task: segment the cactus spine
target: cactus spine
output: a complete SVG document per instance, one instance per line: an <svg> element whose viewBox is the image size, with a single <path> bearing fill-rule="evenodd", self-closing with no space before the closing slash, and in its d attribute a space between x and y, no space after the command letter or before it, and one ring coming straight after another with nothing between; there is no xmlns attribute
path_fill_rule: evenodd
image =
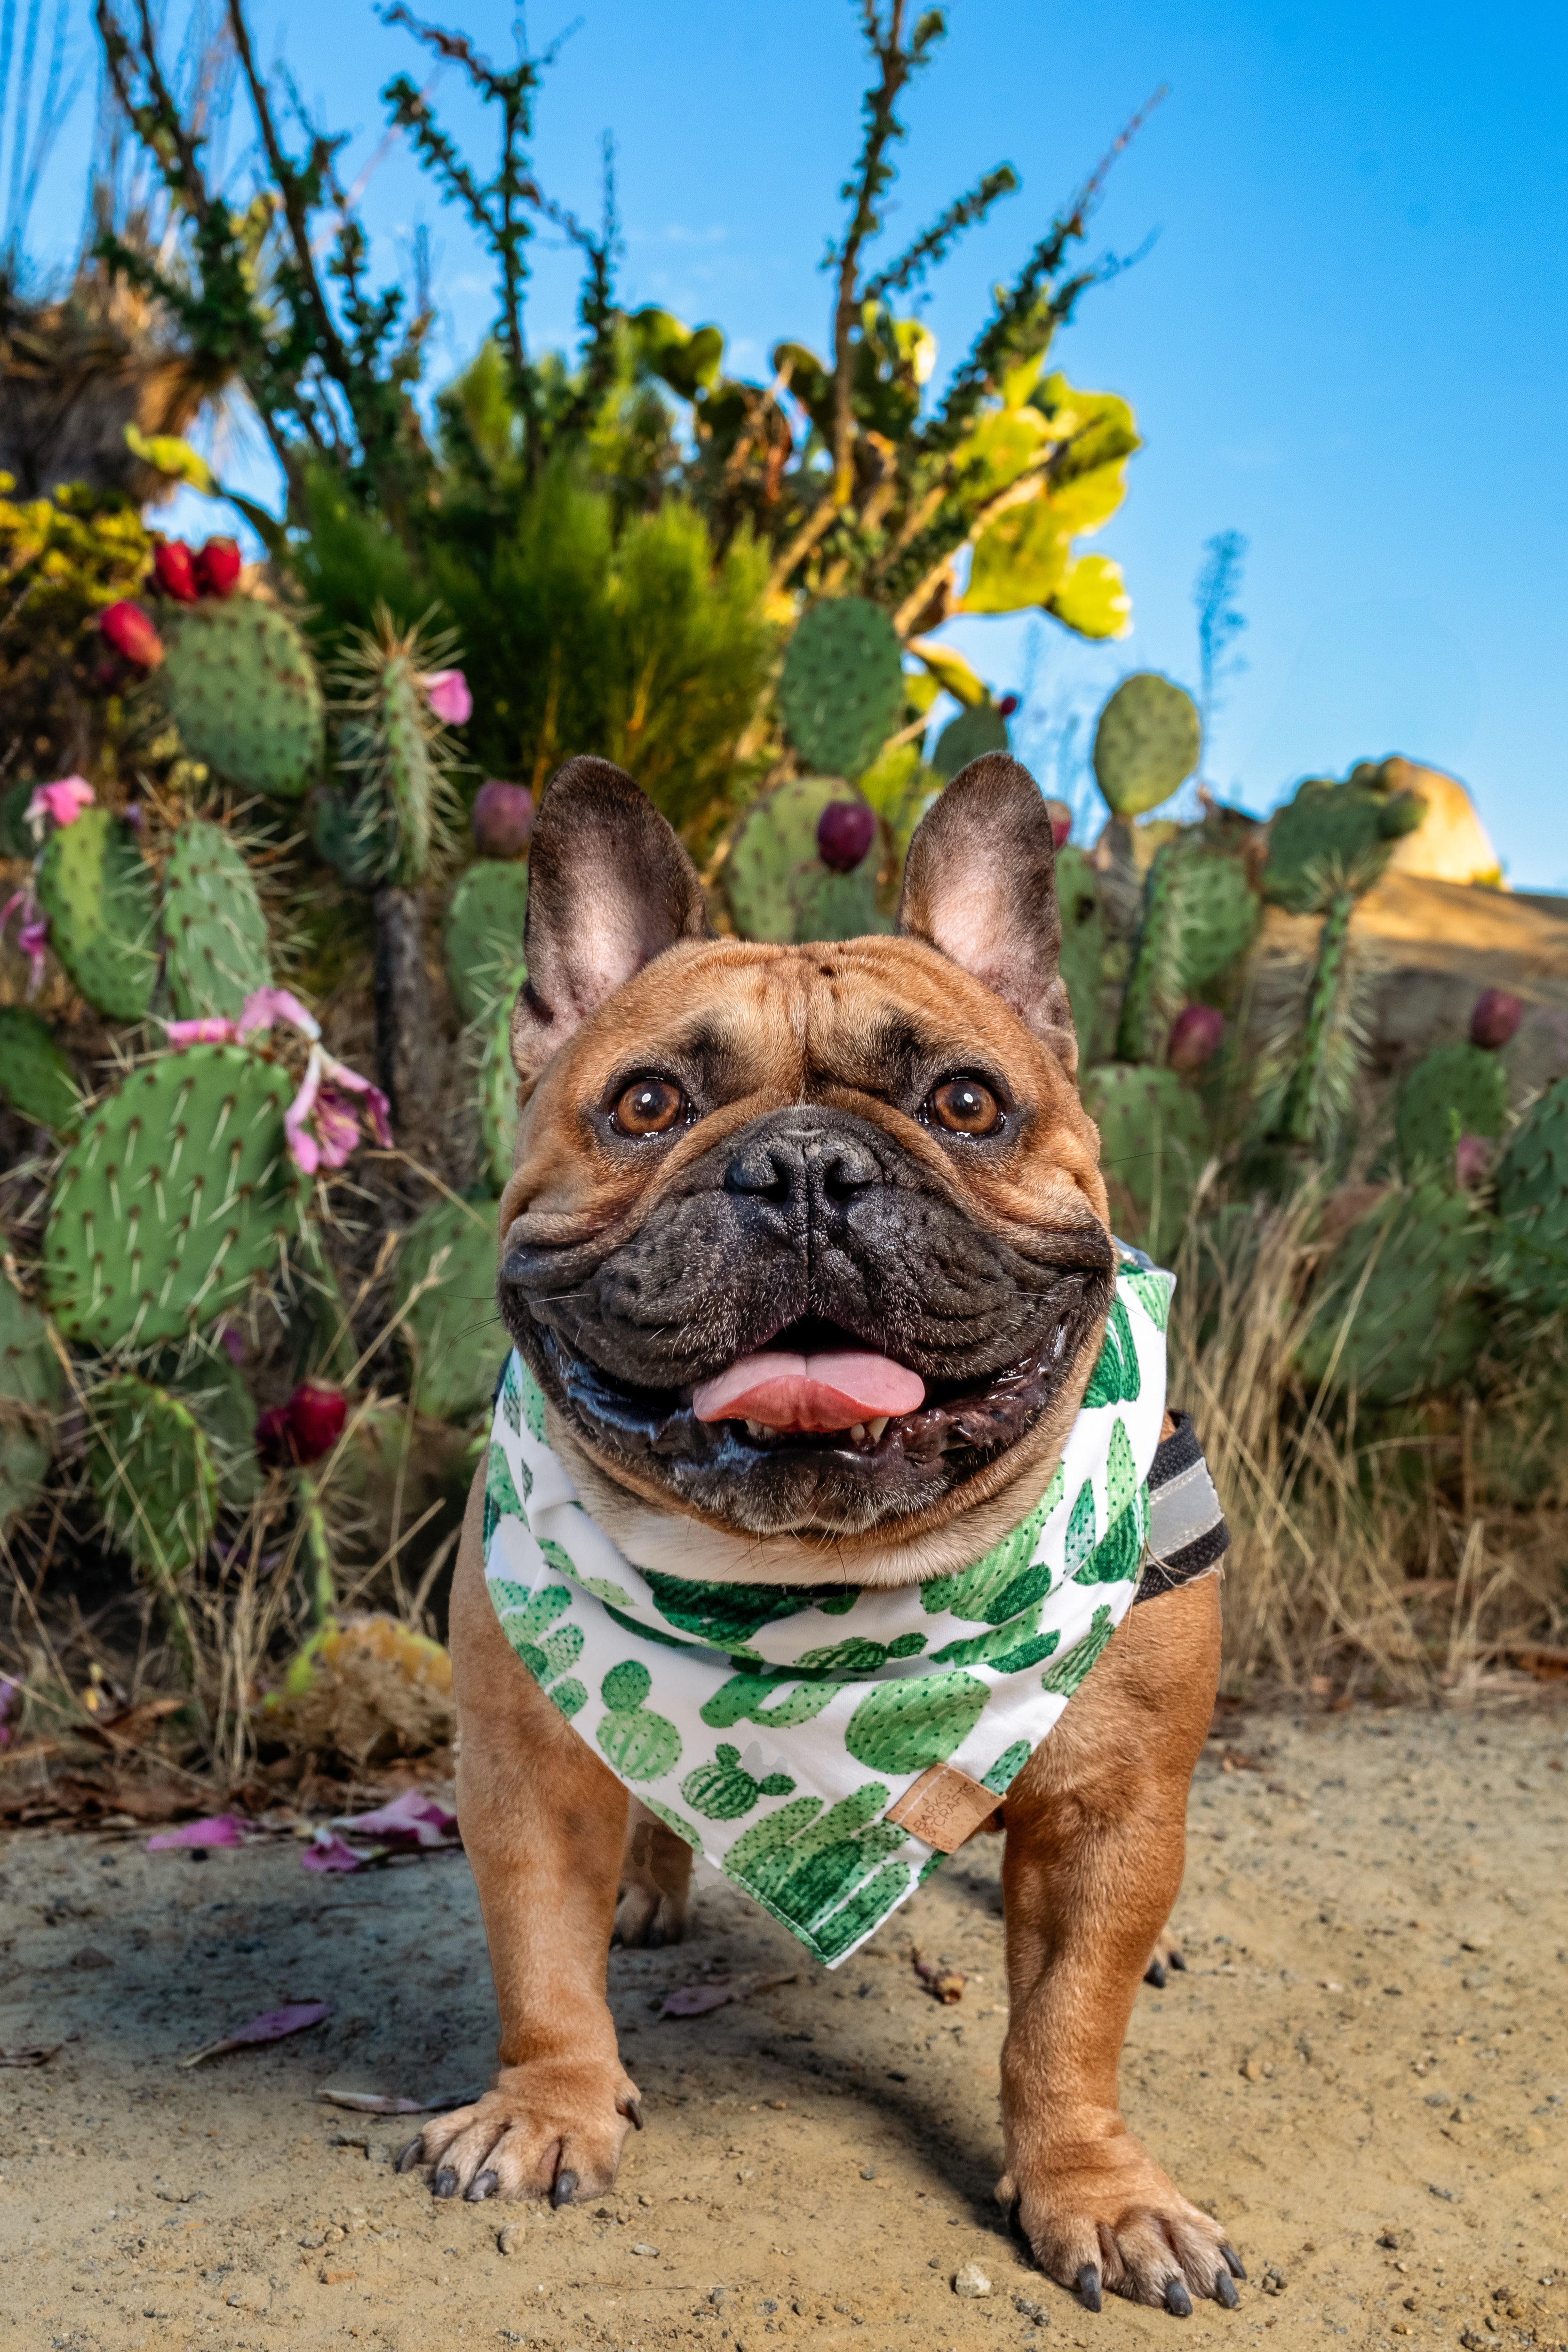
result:
<svg viewBox="0 0 1568 2352"><path fill-rule="evenodd" d="M247 595L160 607L159 623L166 656L158 676L164 702L189 753L245 790L289 800L301 798L320 774L324 734L324 699L315 667L302 637L283 613Z"/></svg>

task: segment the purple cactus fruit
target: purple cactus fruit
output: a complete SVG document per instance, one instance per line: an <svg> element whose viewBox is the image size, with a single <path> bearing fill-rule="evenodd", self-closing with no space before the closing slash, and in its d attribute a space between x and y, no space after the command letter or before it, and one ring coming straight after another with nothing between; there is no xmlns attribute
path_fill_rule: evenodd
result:
<svg viewBox="0 0 1568 2352"><path fill-rule="evenodd" d="M1457 1183L1461 1190L1473 1191L1484 1183L1489 1172L1492 1160L1492 1146L1488 1139L1473 1134L1463 1134L1458 1139L1455 1149L1454 1171Z"/></svg>
<svg viewBox="0 0 1568 2352"><path fill-rule="evenodd" d="M528 847L534 814L534 802L529 788L492 778L486 780L477 793L472 811L472 828L476 847L482 856L504 859L518 858Z"/></svg>
<svg viewBox="0 0 1568 2352"><path fill-rule="evenodd" d="M1494 987L1484 990L1478 999L1472 1013L1469 1034L1472 1044L1489 1050L1496 1050L1507 1045L1518 1031L1524 1009L1521 1000L1509 992Z"/></svg>
<svg viewBox="0 0 1568 2352"><path fill-rule="evenodd" d="M816 828L817 851L824 865L836 873L847 874L859 866L870 848L876 834L876 819L873 810L863 801L847 801L829 803L823 811Z"/></svg>
<svg viewBox="0 0 1568 2352"><path fill-rule="evenodd" d="M1225 1030L1224 1018L1216 1010L1200 1003L1186 1006L1172 1024L1168 1047L1168 1062L1173 1068L1183 1073L1195 1072L1207 1065L1220 1046Z"/></svg>
<svg viewBox="0 0 1568 2352"><path fill-rule="evenodd" d="M1054 846L1058 851L1067 845L1070 838L1072 824L1072 812L1066 803L1058 799L1047 797L1046 803L1052 825Z"/></svg>

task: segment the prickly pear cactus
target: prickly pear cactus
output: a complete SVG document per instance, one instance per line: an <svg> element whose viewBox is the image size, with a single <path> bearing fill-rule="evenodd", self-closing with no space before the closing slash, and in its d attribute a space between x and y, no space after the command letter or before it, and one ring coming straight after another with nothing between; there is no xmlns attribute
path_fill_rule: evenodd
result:
<svg viewBox="0 0 1568 2352"><path fill-rule="evenodd" d="M1056 885L1061 924L1059 973L1067 987L1079 1047L1080 1067L1085 1067L1093 1058L1100 1015L1105 936L1095 869L1083 851L1068 846L1056 853Z"/></svg>
<svg viewBox="0 0 1568 2352"><path fill-rule="evenodd" d="M1143 919L1123 1003L1118 1048L1120 1058L1130 1061L1163 1059L1171 1023L1192 995L1219 980L1250 946L1263 910L1240 860L1208 848L1196 830L1179 832L1155 853L1145 887Z"/></svg>
<svg viewBox="0 0 1568 2352"><path fill-rule="evenodd" d="M38 867L37 896L49 922L49 942L78 989L97 1010L113 1018L132 1022L146 1015L156 977L155 901L152 875L126 826L106 809L88 807L69 825L58 828L47 841Z"/></svg>
<svg viewBox="0 0 1568 2352"><path fill-rule="evenodd" d="M62 1383L61 1366L50 1342L45 1317L0 1273L0 1536L37 1500L54 1454L56 1418Z"/></svg>
<svg viewBox="0 0 1568 2352"><path fill-rule="evenodd" d="M216 1509L217 1476L206 1440L190 1406L165 1391L130 1373L112 1378L88 1397L88 1475L110 1535L161 1598L175 1640L189 1665L191 1642L178 1583L202 1558L212 1533Z"/></svg>
<svg viewBox="0 0 1568 2352"><path fill-rule="evenodd" d="M165 969L172 1004L179 1019L215 1015L237 1018L247 998L271 980L267 919L247 861L230 835L218 824L197 819L181 826L173 837L165 869L162 922L167 950Z"/></svg>
<svg viewBox="0 0 1568 2352"><path fill-rule="evenodd" d="M1455 1150L1461 1134L1497 1139L1502 1132L1508 1108L1507 1069L1496 1054L1462 1040L1434 1048L1406 1072L1399 1086L1395 1114L1396 1140L1400 1167L1408 1180L1433 1170L1452 1173Z"/></svg>
<svg viewBox="0 0 1568 2352"><path fill-rule="evenodd" d="M631 1659L611 1669L603 1678L600 1696L608 1712L596 1727L595 1739L613 1769L628 1780L657 1779L675 1769L680 1759L681 1742L676 1725L644 1706L651 1688L651 1677L645 1664Z"/></svg>
<svg viewBox="0 0 1568 2352"><path fill-rule="evenodd" d="M782 942L854 938L891 928L875 906L875 856L847 875L830 874L816 853L816 828L825 807L854 796L837 776L816 776L789 780L755 802L742 821L723 869L723 886L737 929L745 938Z"/></svg>
<svg viewBox="0 0 1568 2352"><path fill-rule="evenodd" d="M1338 784L1328 779L1303 780L1290 802L1274 814L1268 829L1268 857L1262 879L1263 896L1294 912L1316 912L1334 891L1347 883L1355 891L1364 890L1376 879L1398 839L1421 824L1425 804L1413 793L1390 792L1357 783Z"/></svg>
<svg viewBox="0 0 1568 2352"><path fill-rule="evenodd" d="M406 1310L401 1325L413 1362L411 1398L416 1412L442 1420L464 1420L489 1399L505 1341L495 1307L497 1243L495 1202L442 1201L422 1213L408 1230L400 1253L396 1293L399 1311Z"/></svg>
<svg viewBox="0 0 1568 2352"><path fill-rule="evenodd" d="M166 656L157 676L163 697L188 752L244 789L289 800L301 798L318 778L323 755L325 709L321 682L304 640L283 613L246 595L160 607L159 624Z"/></svg>
<svg viewBox="0 0 1568 2352"><path fill-rule="evenodd" d="M851 596L820 602L805 613L789 644L778 688L784 730L794 746L815 767L850 779L868 769L898 725L904 696L901 647L891 620L882 608L863 598Z"/></svg>
<svg viewBox="0 0 1568 2352"><path fill-rule="evenodd" d="M797 1783L785 1773L772 1773L757 1779L743 1768L739 1750L731 1745L720 1743L715 1751L715 1759L697 1767L681 1784L681 1793L692 1809L708 1820L723 1821L740 1818L752 1810L762 1796L791 1796Z"/></svg>
<svg viewBox="0 0 1568 2352"><path fill-rule="evenodd" d="M1355 903L1354 891L1343 887L1330 898L1321 929L1317 961L1310 982L1294 1063L1282 1095L1277 1126L1279 1136L1295 1146L1315 1144L1324 1151L1334 1149L1352 1110L1357 1080L1368 1040L1363 1018L1362 978L1350 929Z"/></svg>
<svg viewBox="0 0 1568 2352"><path fill-rule="evenodd" d="M1472 1367L1487 1337L1487 1319L1470 1294L1485 1274L1493 1237L1473 1205L1440 1178L1409 1188L1394 1187L1352 1227L1313 1286L1311 1321L1297 1355L1298 1367L1310 1391L1326 1383L1338 1391L1353 1388L1365 1404L1393 1404L1444 1388Z"/></svg>
<svg viewBox="0 0 1568 2352"><path fill-rule="evenodd" d="M299 1233L305 1188L287 1150L283 1115L294 1090L289 1073L240 1045L195 1045L163 1055L128 1074L119 1087L87 1114L56 1185L43 1252L47 1303L66 1336L104 1349L177 1339L234 1307L279 1261Z"/></svg>
<svg viewBox="0 0 1568 2352"><path fill-rule="evenodd" d="M1498 1169L1496 1194L1506 1291L1521 1305L1542 1315L1568 1307L1568 1078L1560 1078L1539 1097L1515 1129Z"/></svg>
<svg viewBox="0 0 1568 2352"><path fill-rule="evenodd" d="M1207 1127L1201 1102L1173 1071L1139 1065L1107 1064L1090 1071L1082 1084L1083 1105L1100 1129L1100 1165L1110 1195L1112 1224L1118 1233L1164 1264L1173 1255L1208 1149Z"/></svg>
<svg viewBox="0 0 1568 2352"><path fill-rule="evenodd" d="M528 869L526 864L479 859L464 870L450 894L444 927L444 952L448 982L465 1021L486 1020L493 1012L499 996L512 986L512 974L521 970L521 950L527 904Z"/></svg>
<svg viewBox="0 0 1568 2352"><path fill-rule="evenodd" d="M1097 781L1113 815L1124 819L1140 815L1168 799L1197 767L1202 751L1202 734L1197 708L1184 690L1158 673L1135 673L1122 680L1100 709L1092 753Z"/></svg>
<svg viewBox="0 0 1568 2352"><path fill-rule="evenodd" d="M931 765L944 783L951 781L965 765L989 752L1009 751L1009 738L1006 721L994 705L985 702L964 709L942 729L931 754Z"/></svg>
<svg viewBox="0 0 1568 2352"><path fill-rule="evenodd" d="M22 1118L50 1130L64 1131L75 1122L79 1111L79 1094L72 1066L55 1041L46 1021L27 1008L15 1005L0 1008L0 1094Z"/></svg>

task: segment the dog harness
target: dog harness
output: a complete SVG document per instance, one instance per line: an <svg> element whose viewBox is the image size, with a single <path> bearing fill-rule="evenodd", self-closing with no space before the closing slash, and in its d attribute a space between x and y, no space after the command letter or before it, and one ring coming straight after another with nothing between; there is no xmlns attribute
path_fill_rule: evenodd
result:
<svg viewBox="0 0 1568 2352"><path fill-rule="evenodd" d="M1115 1294L1101 1351L1049 1487L1026 1520L963 1570L898 1590L696 1581L635 1568L591 1519L545 1433L544 1398L518 1353L509 1357L499 1388L488 1457L483 1520L484 1572L503 1633L542 1689L641 1802L784 1925L826 1967L840 1964L988 1817L1094 1665L1131 1604L1215 1566L1227 1540L1215 1493L1186 1417L1163 1444L1166 1325L1173 1277L1120 1244Z"/></svg>

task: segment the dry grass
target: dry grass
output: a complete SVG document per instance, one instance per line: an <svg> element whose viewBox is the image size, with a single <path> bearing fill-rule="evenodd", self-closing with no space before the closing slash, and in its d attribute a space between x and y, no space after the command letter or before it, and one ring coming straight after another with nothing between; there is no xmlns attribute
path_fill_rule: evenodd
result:
<svg viewBox="0 0 1568 2352"><path fill-rule="evenodd" d="M1285 1205L1263 1200L1218 1226L1199 1213L1187 1226L1171 1335L1170 1394L1192 1411L1230 1523L1233 1542L1226 1564L1226 1686L1237 1693L1327 1696L1331 1692L1412 1699L1445 1692L1461 1697L1513 1665L1550 1674L1568 1666L1562 1646L1568 1625L1568 1516L1560 1495L1527 1507L1489 1502L1476 1465L1482 1413L1493 1458L1527 1454L1539 1441L1542 1387L1559 1370L1548 1362L1481 1406L1473 1397L1424 1412L1359 1419L1354 1402L1304 1389L1293 1360L1313 1310L1303 1300L1323 1194L1310 1185Z"/></svg>

